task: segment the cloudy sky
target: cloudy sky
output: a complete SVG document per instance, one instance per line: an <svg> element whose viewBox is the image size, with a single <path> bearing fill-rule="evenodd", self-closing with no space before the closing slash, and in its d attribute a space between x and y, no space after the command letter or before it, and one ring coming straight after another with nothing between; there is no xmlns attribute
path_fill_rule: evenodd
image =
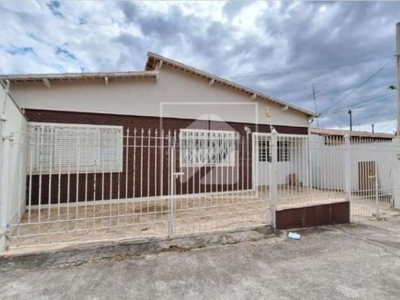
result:
<svg viewBox="0 0 400 300"><path fill-rule="evenodd" d="M313 84L316 90L317 109L321 116L318 123L320 127L345 128L349 123L348 110L353 109L353 125L369 130L373 122L377 131L391 131L395 128L396 110L396 93L387 87L396 84L395 51L395 24L400 21L400 2L378 2L222 1L58 1L0 0L0 18L2 25L0 32L0 74L28 73L103 72L143 70L147 52L151 51L250 87L310 110L315 110L315 104L311 96Z"/></svg>

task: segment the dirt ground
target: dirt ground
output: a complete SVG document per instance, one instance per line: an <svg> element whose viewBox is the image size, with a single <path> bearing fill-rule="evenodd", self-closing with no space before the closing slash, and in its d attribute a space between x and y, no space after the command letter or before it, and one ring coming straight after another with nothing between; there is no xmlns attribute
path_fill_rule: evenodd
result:
<svg viewBox="0 0 400 300"><path fill-rule="evenodd" d="M180 235L223 230L252 226L271 224L271 202L269 198L269 192L267 188L261 188L256 192L252 191L214 196L207 196L192 198L174 198L174 210L171 216L171 199L148 200L137 202L130 201L114 203L109 201L98 204L89 203L82 205L71 204L67 207L55 204L50 207L32 208L24 213L20 223L13 229L9 244L10 250L26 247L55 247L67 244L134 238L165 237L171 235ZM278 209L344 201L348 195L340 192L322 191L308 188L290 187L286 186L280 188L278 192L279 196ZM354 197L351 202L352 222L376 216L376 198ZM379 201L379 211L382 216L390 215L391 211L390 202L386 201Z"/></svg>
<svg viewBox="0 0 400 300"><path fill-rule="evenodd" d="M160 237L168 236L170 223L172 218L169 199L126 203L114 203L79 206L45 208L40 210L35 209L25 212L20 223L15 229L10 240L10 249L27 246L53 244L83 242L129 238ZM173 235L220 230L256 225L266 225L270 205L265 201L252 197L224 198L203 197L192 199L175 199L175 208L173 212Z"/></svg>

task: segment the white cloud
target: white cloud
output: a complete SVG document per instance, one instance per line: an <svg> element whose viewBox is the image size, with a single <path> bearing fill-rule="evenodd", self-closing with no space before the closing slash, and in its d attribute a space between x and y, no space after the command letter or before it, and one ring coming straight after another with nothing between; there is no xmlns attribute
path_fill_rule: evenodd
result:
<svg viewBox="0 0 400 300"><path fill-rule="evenodd" d="M216 1L199 1L193 2L169 1L65 1L59 2L18 0L14 1L0 1L0 16L3 26L0 32L0 73L40 73L94 71L123 71L144 69L147 51L153 51L193 66L234 80L309 109L315 106L309 97L312 83L321 91L318 101L321 109L328 107L355 88L394 54L394 27L398 19L399 3L318 2ZM335 109L346 109L369 97L381 95L389 84L395 84L394 63L381 72ZM393 118L392 109L378 110L379 103L365 107L359 121L367 124ZM344 126L347 121L347 114L333 115L320 120L322 124Z"/></svg>

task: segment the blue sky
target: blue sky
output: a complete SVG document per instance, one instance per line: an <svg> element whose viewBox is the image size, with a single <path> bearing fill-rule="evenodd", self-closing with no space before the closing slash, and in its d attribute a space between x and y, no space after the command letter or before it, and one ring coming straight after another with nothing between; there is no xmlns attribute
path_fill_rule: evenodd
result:
<svg viewBox="0 0 400 300"><path fill-rule="evenodd" d="M0 0L0 17L3 27L0 33L0 74L31 73L100 72L143 70L147 52L151 51L248 86L310 110L316 109L310 93L313 84L317 91L317 110L322 113L319 122L319 126L345 128L348 124L348 110L353 109L353 125L369 130L374 122L376 131L393 131L396 117L396 93L386 88L396 82L395 55L395 24L400 21L400 2L366 2L234 1L73 1L14 1Z"/></svg>

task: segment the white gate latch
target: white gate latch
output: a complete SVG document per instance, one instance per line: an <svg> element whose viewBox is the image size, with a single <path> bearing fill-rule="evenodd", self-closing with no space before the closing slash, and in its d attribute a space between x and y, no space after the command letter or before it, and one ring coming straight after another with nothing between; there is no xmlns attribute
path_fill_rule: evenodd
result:
<svg viewBox="0 0 400 300"><path fill-rule="evenodd" d="M183 176L184 174L184 172L176 172L172 174L176 177L174 178L178 178L178 176Z"/></svg>

